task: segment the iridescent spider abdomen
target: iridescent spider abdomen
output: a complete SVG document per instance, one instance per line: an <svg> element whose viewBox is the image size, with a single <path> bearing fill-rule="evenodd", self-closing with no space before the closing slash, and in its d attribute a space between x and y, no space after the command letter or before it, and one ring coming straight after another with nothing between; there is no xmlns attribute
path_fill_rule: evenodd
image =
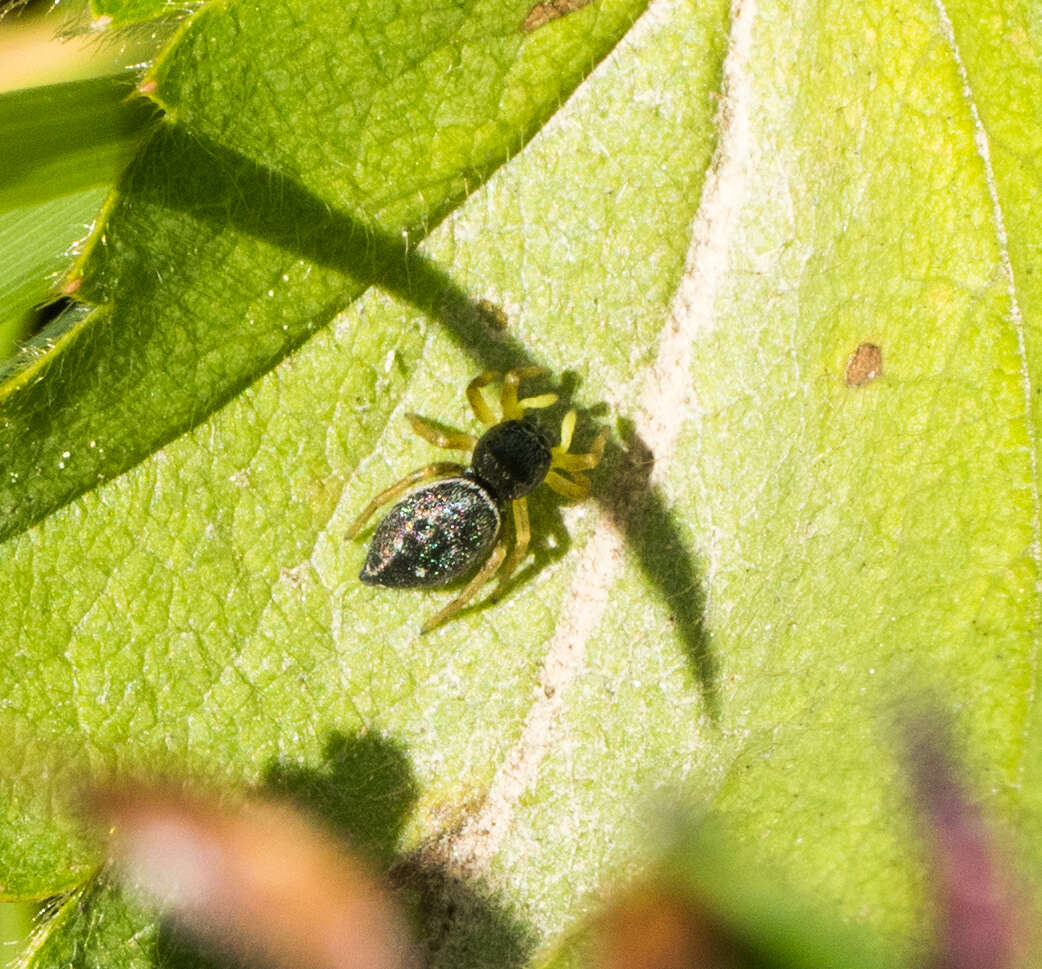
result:
<svg viewBox="0 0 1042 969"><path fill-rule="evenodd" d="M486 488L468 476L461 475L424 485L396 504L382 521L374 534L360 579L366 584L401 588L442 586L468 573L487 558L499 535L501 520L500 508Z"/></svg>

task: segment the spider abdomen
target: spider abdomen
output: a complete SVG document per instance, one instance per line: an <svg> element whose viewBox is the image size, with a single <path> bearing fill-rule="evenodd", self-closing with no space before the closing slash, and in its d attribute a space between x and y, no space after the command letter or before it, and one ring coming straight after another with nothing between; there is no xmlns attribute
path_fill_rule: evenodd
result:
<svg viewBox="0 0 1042 969"><path fill-rule="evenodd" d="M482 483L463 474L427 484L410 493L393 507L375 531L360 578L363 583L393 587L435 587L444 585L465 574L486 559L499 534L501 518L498 502Z"/></svg>

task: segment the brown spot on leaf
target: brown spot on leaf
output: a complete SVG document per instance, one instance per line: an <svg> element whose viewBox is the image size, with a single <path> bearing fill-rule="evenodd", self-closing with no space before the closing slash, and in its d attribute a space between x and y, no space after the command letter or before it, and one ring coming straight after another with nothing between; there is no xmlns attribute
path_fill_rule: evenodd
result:
<svg viewBox="0 0 1042 969"><path fill-rule="evenodd" d="M853 387L864 386L881 375L883 365L881 348L877 345L863 342L851 356L848 362L845 374L846 385Z"/></svg>
<svg viewBox="0 0 1042 969"><path fill-rule="evenodd" d="M547 0L536 4L530 9L521 27L523 32L529 33L551 21L579 9L588 4L592 0Z"/></svg>

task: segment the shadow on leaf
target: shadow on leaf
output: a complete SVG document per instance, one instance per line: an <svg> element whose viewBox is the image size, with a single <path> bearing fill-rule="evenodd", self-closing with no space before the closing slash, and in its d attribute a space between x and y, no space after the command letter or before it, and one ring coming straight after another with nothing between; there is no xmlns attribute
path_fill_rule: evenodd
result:
<svg viewBox="0 0 1042 969"><path fill-rule="evenodd" d="M426 943L427 965L461 968L494 964L509 969L523 965L530 954L534 934L509 914L505 908L483 890L447 873L437 858L421 850L403 857L399 852L400 837L418 798L418 787L406 750L398 742L373 732L353 734L333 732L326 742L320 767L277 760L266 769L263 790L288 799L329 826L337 834L371 856L378 869L389 872L389 879L417 927L417 937Z"/></svg>
<svg viewBox="0 0 1042 969"><path fill-rule="evenodd" d="M349 735L333 731L324 746L322 766L317 767L282 761L273 762L265 771L263 791L286 798L323 822L337 835L369 853L378 868L386 869L393 863L404 825L415 806L418 789L406 752L402 746L375 733Z"/></svg>
<svg viewBox="0 0 1042 969"><path fill-rule="evenodd" d="M719 717L718 663L705 622L706 594L698 563L660 491L649 483L655 459L652 451L628 422L619 420L623 447L610 441L604 463L610 470L610 485L598 498L626 538L645 576L669 610L669 616L701 691L710 717L715 721Z"/></svg>
<svg viewBox="0 0 1042 969"><path fill-rule="evenodd" d="M345 734L331 733L318 766L276 760L267 767L261 793L289 803L315 820L353 855L368 855L373 868L384 873L399 905L408 913L424 966L463 969L494 964L509 969L524 965L531 953L535 935L489 893L447 872L435 854L421 850L405 856L399 852L399 840L417 799L418 787L404 746L376 733ZM242 951L243 945L223 946L224 954L214 957L209 946L199 944L169 919L161 923L153 959L156 969L248 969L242 956L227 955L228 950ZM290 912L270 911L272 921L293 916ZM315 904L322 905L322 885L314 885Z"/></svg>

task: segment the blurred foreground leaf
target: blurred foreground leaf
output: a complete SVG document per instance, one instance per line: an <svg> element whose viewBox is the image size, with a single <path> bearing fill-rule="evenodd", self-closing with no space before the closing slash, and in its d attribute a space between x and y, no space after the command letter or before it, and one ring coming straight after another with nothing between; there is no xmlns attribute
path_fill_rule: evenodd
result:
<svg viewBox="0 0 1042 969"><path fill-rule="evenodd" d="M141 100L126 101L133 85L129 74L122 74L0 94L0 158L5 159L0 181L0 362L5 361L24 332L32 308L57 295L57 281L67 268L73 245L85 236L109 188L133 152L154 110Z"/></svg>
<svg viewBox="0 0 1042 969"><path fill-rule="evenodd" d="M686 820L679 824L664 859L638 882L620 893L590 925L574 936L543 965L548 969L655 969L711 966L715 969L881 969L894 963L872 954L865 933L838 924L828 911L799 898L773 873L761 869L735 851L723 827L710 821L694 824Z"/></svg>
<svg viewBox="0 0 1042 969"><path fill-rule="evenodd" d="M14 208L24 208L64 196L110 185L134 150L155 109L140 99L129 99L133 89L133 74L126 73L0 94L0 157L5 160L0 186L0 214Z"/></svg>

